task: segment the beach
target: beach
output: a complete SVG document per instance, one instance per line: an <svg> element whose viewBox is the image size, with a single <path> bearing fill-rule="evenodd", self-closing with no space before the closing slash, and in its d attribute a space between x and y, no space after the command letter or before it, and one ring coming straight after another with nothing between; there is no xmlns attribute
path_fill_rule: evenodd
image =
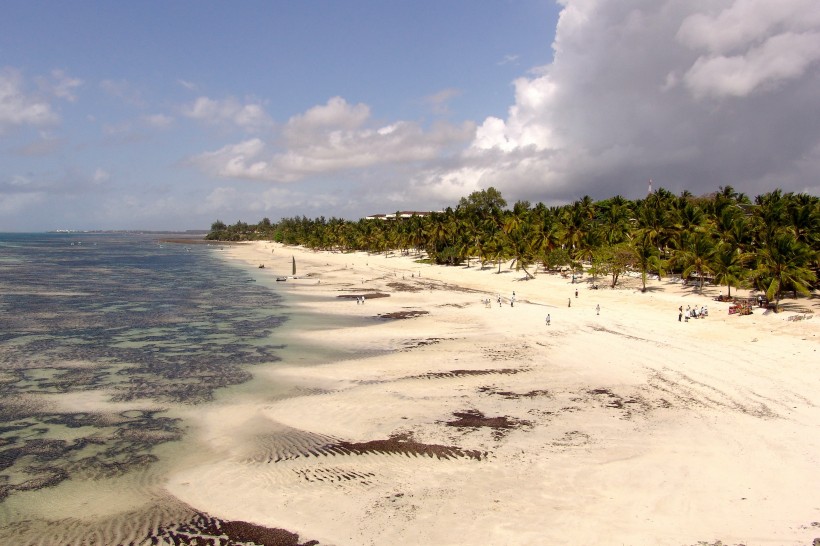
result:
<svg viewBox="0 0 820 546"><path fill-rule="evenodd" d="M191 409L192 432L206 454L172 472L166 486L169 494L210 516L286 530L324 545L449 544L756 544L805 545L820 537L820 427L818 354L820 326L818 298L785 299L780 314L754 307L752 315L729 314L730 302L714 301L727 287L706 285L702 292L673 279L649 279L644 293L638 277L625 277L611 290L607 278L573 278L539 271L534 278L496 264L444 267L417 263L417 255L319 252L267 242L226 246L221 255L275 284L293 318L283 326L288 342L278 363L253 368L253 393L222 397L212 404ZM682 321L680 308L708 308L708 317ZM264 395L265 384L288 395Z"/></svg>

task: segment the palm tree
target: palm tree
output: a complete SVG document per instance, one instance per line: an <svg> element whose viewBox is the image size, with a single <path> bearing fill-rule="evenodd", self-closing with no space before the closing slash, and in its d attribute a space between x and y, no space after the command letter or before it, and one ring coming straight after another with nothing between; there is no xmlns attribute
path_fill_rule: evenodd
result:
<svg viewBox="0 0 820 546"><path fill-rule="evenodd" d="M674 231L674 217L672 207L672 202L675 198L667 191L661 188L646 199L638 204L636 208L636 220L637 226L636 230L638 234L647 236L658 249L662 256L666 253L671 235Z"/></svg>
<svg viewBox="0 0 820 546"><path fill-rule="evenodd" d="M600 224L604 234L604 239L609 246L627 241L628 231L629 233L631 212L627 200L621 196L618 195L610 199L601 203L598 208L601 210L600 219Z"/></svg>
<svg viewBox="0 0 820 546"><path fill-rule="evenodd" d="M562 235L561 226L553 209L552 211L548 210L540 211L534 215L533 219L534 225L534 233L533 250L545 265L548 261L547 256L561 246Z"/></svg>
<svg viewBox="0 0 820 546"><path fill-rule="evenodd" d="M766 292L767 299L775 301L775 312L779 312L779 303L784 289L791 289L804 295L810 295L809 285L817 280L817 276L809 267L816 256L816 252L803 243L797 240L793 233L786 231L781 231L770 240L758 253L758 265L753 274L758 287Z"/></svg>
<svg viewBox="0 0 820 546"><path fill-rule="evenodd" d="M716 248L713 239L706 233L699 231L689 234L685 234L683 238L681 247L675 251L675 260L683 269L682 275L683 279L688 279L691 273L695 272L699 279L699 290L702 291L705 273L712 273L712 264Z"/></svg>
<svg viewBox="0 0 820 546"><path fill-rule="evenodd" d="M652 242L648 236L637 236L631 243L635 256L636 263L641 271L642 283L642 292L646 292L646 280L648 271L653 270L657 272L659 276L665 275L665 265L656 246Z"/></svg>
<svg viewBox="0 0 820 546"><path fill-rule="evenodd" d="M497 262L498 268L497 273L501 274L501 264L510 254L507 244L507 239L501 231L495 231L486 245L487 251L487 255L493 259L493 261Z"/></svg>
<svg viewBox="0 0 820 546"><path fill-rule="evenodd" d="M514 206L513 211L506 216L502 230L507 240L507 244L513 259L516 269L523 269L528 279L534 277L526 268L535 261L535 254L533 250L533 244L536 239L532 223L528 201L519 201Z"/></svg>
<svg viewBox="0 0 820 546"><path fill-rule="evenodd" d="M744 275L744 263L746 260L737 247L730 243L725 242L718 245L712 261L712 267L716 282L722 285L726 285L728 290L727 295L731 299L731 289L733 285L738 286L743 279Z"/></svg>
<svg viewBox="0 0 820 546"><path fill-rule="evenodd" d="M572 253L580 247L583 236L589 226L585 212L578 201L571 206L565 207L561 216L562 230L565 236L564 243L570 251Z"/></svg>
<svg viewBox="0 0 820 546"><path fill-rule="evenodd" d="M447 216L443 213L434 213L429 218L429 222L425 233L426 237L426 248L428 255L431 260L436 261L439 253L446 246L449 239L449 234L448 229L449 225Z"/></svg>

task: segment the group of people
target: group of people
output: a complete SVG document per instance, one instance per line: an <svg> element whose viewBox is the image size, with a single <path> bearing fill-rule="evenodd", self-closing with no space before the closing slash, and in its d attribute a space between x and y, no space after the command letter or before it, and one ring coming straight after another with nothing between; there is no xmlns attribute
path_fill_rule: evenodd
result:
<svg viewBox="0 0 820 546"><path fill-rule="evenodd" d="M485 304L485 308L492 308L492 301L490 298L486 298L481 301ZM513 291L509 301L510 301L510 306L514 307L516 296L515 291ZM503 306L502 305L502 297L499 293L496 296L496 301L499 307ZM548 327L551 323L551 318L550 314L547 314L546 319L546 324ZM596 315L600 315L600 306L599 303L596 307ZM571 307L572 298L568 298L568 307ZM578 298L578 291L576 288L575 293L575 297Z"/></svg>
<svg viewBox="0 0 820 546"><path fill-rule="evenodd" d="M514 307L516 296L514 290L510 299L510 303L511 307ZM486 308L491 308L491 298L487 298L483 300ZM502 298L500 294L497 294L496 299L499 307L503 306L502 305Z"/></svg>
<svg viewBox="0 0 820 546"><path fill-rule="evenodd" d="M363 296L356 296L356 299L357 305L364 305L365 301L365 297Z"/></svg>
<svg viewBox="0 0 820 546"><path fill-rule="evenodd" d="M704 318L708 316L708 310L707 306L703 306L699 309L696 307L693 308L687 305L685 312L682 305L679 308L679 315L678 319L680 323L683 320L687 321L691 318L693 319Z"/></svg>

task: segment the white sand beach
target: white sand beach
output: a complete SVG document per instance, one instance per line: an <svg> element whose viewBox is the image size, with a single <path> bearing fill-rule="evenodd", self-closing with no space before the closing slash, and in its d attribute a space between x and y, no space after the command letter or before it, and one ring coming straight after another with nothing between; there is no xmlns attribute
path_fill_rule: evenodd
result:
<svg viewBox="0 0 820 546"><path fill-rule="evenodd" d="M325 545L468 544L519 545L566 544L693 545L698 544L807 545L820 535L820 357L820 299L786 299L780 314L756 308L751 316L729 315L729 304L713 300L727 288L707 286L702 293L667 279L648 281L648 291L641 294L639 278L623 278L619 287L591 289L588 276L578 281L540 272L532 280L503 266L444 267L417 264L414 256L328 253L256 242L225 247L224 255L272 277L291 274L291 261L295 256L298 276L277 284L295 318L285 326L289 343L282 362L252 370L260 382L298 387L298 396L225 397L197 415L199 440L212 454L171 475L167 491L196 509L218 517L285 529ZM678 306L708 307L708 318L678 321ZM349 326L324 327L322 317L350 317Z"/></svg>

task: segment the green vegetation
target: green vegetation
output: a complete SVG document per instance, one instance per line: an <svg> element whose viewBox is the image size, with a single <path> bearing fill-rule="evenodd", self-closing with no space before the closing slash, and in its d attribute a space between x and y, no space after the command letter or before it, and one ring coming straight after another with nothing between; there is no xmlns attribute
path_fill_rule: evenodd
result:
<svg viewBox="0 0 820 546"><path fill-rule="evenodd" d="M579 271L584 263L593 275L608 278L613 288L622 274L632 271L641 273L644 291L647 275L678 274L701 290L706 279L726 286L730 297L732 287L750 286L764 292L777 309L784 293L809 295L817 286L820 263L820 198L805 194L783 193L779 190L756 197L754 201L728 186L708 196L696 197L686 191L678 197L662 188L641 200L631 201L619 196L596 202L587 196L569 205L552 207L519 200L510 210L500 193L492 187L463 197L454 209L406 218L358 220L294 217L275 223L266 218L254 225L239 222L230 226L216 220L206 238L227 241L268 240L320 250L417 253L423 252L436 264L457 265L475 260L500 272L503 264L532 276L537 265L548 271Z"/></svg>

